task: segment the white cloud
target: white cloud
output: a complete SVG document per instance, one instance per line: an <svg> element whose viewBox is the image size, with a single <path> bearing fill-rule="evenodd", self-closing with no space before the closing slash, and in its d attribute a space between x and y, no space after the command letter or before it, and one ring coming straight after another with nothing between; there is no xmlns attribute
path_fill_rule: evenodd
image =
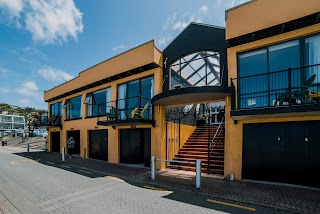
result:
<svg viewBox="0 0 320 214"><path fill-rule="evenodd" d="M0 8L4 8L6 11L6 15L7 13L10 17L11 18L15 17L19 17L21 12L23 8L23 4L22 0L0 0Z"/></svg>
<svg viewBox="0 0 320 214"><path fill-rule="evenodd" d="M45 66L41 68L36 72L45 79L54 82L62 82L67 81L74 78L74 77L66 72L63 71L59 69L54 68L47 66Z"/></svg>
<svg viewBox="0 0 320 214"><path fill-rule="evenodd" d="M158 38L160 39L156 39L156 44L158 47L162 47L166 45L171 41L172 37L170 36L165 36L163 37Z"/></svg>
<svg viewBox="0 0 320 214"><path fill-rule="evenodd" d="M173 23L172 30L178 30L180 31L187 27L191 22L196 22L200 23L204 20L203 19L201 16L197 16L193 14L189 16L188 19L182 20L176 21L178 22Z"/></svg>
<svg viewBox="0 0 320 214"><path fill-rule="evenodd" d="M128 48L128 47L122 44L116 47L112 48L112 51L117 52L117 53L122 51Z"/></svg>
<svg viewBox="0 0 320 214"><path fill-rule="evenodd" d="M33 39L36 41L41 41L45 43L52 43L57 42L66 41L69 36L76 40L77 40L77 34L83 31L82 17L82 13L77 9L73 0L57 0L53 1L35 0L29 0L29 8L32 10L26 14L26 27L32 34Z"/></svg>
<svg viewBox="0 0 320 214"><path fill-rule="evenodd" d="M22 95L29 97L37 98L41 97L41 95L38 87L34 81L27 81L23 83L22 83L20 87L16 89L16 92Z"/></svg>
<svg viewBox="0 0 320 214"><path fill-rule="evenodd" d="M41 0L0 0L0 9L3 8L8 12L4 15L1 15L0 17L4 17L8 16L17 18L20 22L17 22L17 26L25 29L31 32L33 40L37 42L41 42L48 44L65 42L70 37L77 41L77 35L83 31L82 14L75 4L73 0L57 0L53 1Z"/></svg>
<svg viewBox="0 0 320 214"><path fill-rule="evenodd" d="M204 4L199 10L200 10L200 13L206 14L208 10L208 6Z"/></svg>
<svg viewBox="0 0 320 214"><path fill-rule="evenodd" d="M170 25L172 25L172 23L174 23L176 19L176 15L177 15L175 11L172 16L168 17L166 22L162 27L163 30L167 30Z"/></svg>

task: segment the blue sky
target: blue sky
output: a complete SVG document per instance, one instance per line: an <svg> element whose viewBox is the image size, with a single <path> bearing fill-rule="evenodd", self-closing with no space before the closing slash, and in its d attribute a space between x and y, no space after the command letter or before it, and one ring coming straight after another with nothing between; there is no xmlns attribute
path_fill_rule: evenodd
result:
<svg viewBox="0 0 320 214"><path fill-rule="evenodd" d="M248 0L134 0L97 0L93 1L81 0L0 0L0 103L6 103L19 106L46 109L47 105L43 100L43 92L77 76L79 72L124 51L151 40L155 38L157 47L161 50L191 22L197 22L221 26L225 26L225 10Z"/></svg>

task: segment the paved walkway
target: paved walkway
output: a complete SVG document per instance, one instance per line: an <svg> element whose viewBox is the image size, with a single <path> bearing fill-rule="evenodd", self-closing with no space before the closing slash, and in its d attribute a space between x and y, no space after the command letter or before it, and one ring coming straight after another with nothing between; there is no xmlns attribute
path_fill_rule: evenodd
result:
<svg viewBox="0 0 320 214"><path fill-rule="evenodd" d="M105 175L116 176L124 180L129 183L142 182L146 185L163 188L168 190L183 189L198 193L210 197L232 200L238 202L274 208L292 213L320 213L320 190L316 189L282 185L261 183L244 181L233 181L217 178L211 175L203 174L201 182L201 187L199 191L195 187L195 177L194 173L172 170L168 170L157 172L155 181L150 180L150 169L146 168L138 168L125 165L109 163L90 159L74 158L70 159L66 158L64 165L74 166L78 167ZM28 154L24 153L19 153L19 155L37 160L45 165L49 161L56 163L63 163L60 159L60 155L55 153L36 152Z"/></svg>

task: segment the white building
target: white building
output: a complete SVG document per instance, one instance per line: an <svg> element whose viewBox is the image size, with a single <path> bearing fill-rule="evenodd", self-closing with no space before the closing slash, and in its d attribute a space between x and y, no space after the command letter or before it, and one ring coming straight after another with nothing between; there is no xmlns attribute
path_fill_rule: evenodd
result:
<svg viewBox="0 0 320 214"><path fill-rule="evenodd" d="M25 128L25 120L24 116L13 115L1 114L0 115L0 129L1 131L8 130L24 130Z"/></svg>

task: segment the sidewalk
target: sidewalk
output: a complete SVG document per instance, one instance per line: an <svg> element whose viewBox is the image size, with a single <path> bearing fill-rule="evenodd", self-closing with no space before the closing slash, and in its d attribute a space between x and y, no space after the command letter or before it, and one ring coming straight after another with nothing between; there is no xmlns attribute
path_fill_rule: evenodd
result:
<svg viewBox="0 0 320 214"><path fill-rule="evenodd" d="M294 186L271 184L243 181L232 181L216 178L214 176L203 173L200 190L195 189L195 173L173 170L165 170L156 173L156 178L154 181L150 179L150 168L138 168L125 165L108 163L103 161L99 161L90 159L74 158L70 159L66 156L66 161L62 162L59 155L55 153L35 152L30 154L22 153L18 154L25 157L29 156L33 159L40 159L40 162L45 164L45 161L50 161L58 164L62 164L90 170L96 174L100 174L100 176L116 176L130 183L142 183L159 187L169 190L180 189L197 192L205 196L231 200L233 201L274 208L288 211L294 213L320 213L320 189L305 188Z"/></svg>

